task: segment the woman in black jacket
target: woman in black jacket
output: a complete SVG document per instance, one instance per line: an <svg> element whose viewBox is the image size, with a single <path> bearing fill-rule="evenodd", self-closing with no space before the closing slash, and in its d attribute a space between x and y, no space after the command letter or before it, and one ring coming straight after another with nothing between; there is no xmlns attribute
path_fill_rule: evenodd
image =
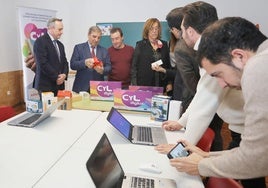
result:
<svg viewBox="0 0 268 188"><path fill-rule="evenodd" d="M133 57L131 75L131 79L132 85L149 86L157 86L161 87L165 90L166 86L168 82L164 73L159 72L152 70L152 63L153 63L159 60L162 62L162 67L169 69L170 67L169 53L169 49L166 41L161 40L161 26L160 21L156 18L150 18L145 22L143 32L143 39L137 42L136 45Z"/></svg>

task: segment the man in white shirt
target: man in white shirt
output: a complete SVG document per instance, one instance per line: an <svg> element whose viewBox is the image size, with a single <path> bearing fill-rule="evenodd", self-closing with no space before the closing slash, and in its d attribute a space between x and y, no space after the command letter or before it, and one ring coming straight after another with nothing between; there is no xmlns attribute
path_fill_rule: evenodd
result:
<svg viewBox="0 0 268 188"><path fill-rule="evenodd" d="M202 69L200 71L201 77L198 83L196 93L192 101L186 111L178 121L169 121L163 122L162 126L167 130L172 130L170 131L178 130L186 126L185 138L192 143L196 144L200 139L205 131L210 124L216 135L215 138L216 143L212 149L213 151L222 150L222 146L221 129L223 121L216 115L215 115L218 108L225 93L223 89L219 87L216 81L209 75L204 73ZM182 32L182 36L188 46L193 48L197 50L201 35L202 31L209 25L215 21L218 20L217 11L215 7L207 3L199 1L188 5L183 8L184 16L181 26ZM164 150L170 150L172 146L161 145L155 148L161 152ZM191 9L192 14L186 13Z"/></svg>

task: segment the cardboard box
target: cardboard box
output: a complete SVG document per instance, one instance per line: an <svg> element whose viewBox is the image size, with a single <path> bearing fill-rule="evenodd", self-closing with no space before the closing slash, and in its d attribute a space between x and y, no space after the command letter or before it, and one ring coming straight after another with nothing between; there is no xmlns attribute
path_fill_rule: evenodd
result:
<svg viewBox="0 0 268 188"><path fill-rule="evenodd" d="M90 100L90 94L89 93L84 91L80 91L79 94L82 98L82 100Z"/></svg>
<svg viewBox="0 0 268 188"><path fill-rule="evenodd" d="M146 91L150 91L152 92L152 96L157 95L163 95L163 87L149 86L140 86L130 85L129 88L129 90L137 90Z"/></svg>
<svg viewBox="0 0 268 188"><path fill-rule="evenodd" d="M59 90L57 94L58 101L62 99L65 99L63 103L58 109L63 110L71 110L72 108L72 93L71 91L63 90Z"/></svg>
<svg viewBox="0 0 268 188"><path fill-rule="evenodd" d="M168 96L160 95L156 95L152 97L151 104L151 120L160 121L164 121L168 120L169 106L169 105L171 98Z"/></svg>
<svg viewBox="0 0 268 188"><path fill-rule="evenodd" d="M27 100L26 103L26 111L33 113L41 113L43 112L43 108L42 101L40 100Z"/></svg>
<svg viewBox="0 0 268 188"><path fill-rule="evenodd" d="M121 89L122 82L110 81L90 81L90 99L93 100L114 101L114 90L117 89Z"/></svg>
<svg viewBox="0 0 268 188"><path fill-rule="evenodd" d="M77 93L73 92L72 95L72 103L75 102L83 100L82 99L82 95L81 95Z"/></svg>
<svg viewBox="0 0 268 188"><path fill-rule="evenodd" d="M42 113L46 111L51 105L57 102L57 97L54 97L54 93L52 92L43 92L41 93L36 90L37 89L32 88L30 89L29 89L27 94L26 109L28 112L37 113Z"/></svg>
<svg viewBox="0 0 268 188"><path fill-rule="evenodd" d="M34 88L30 88L30 90L29 88L27 94L26 107L26 111L33 113L42 113L43 111L43 105L41 100L41 96L39 92L35 89Z"/></svg>
<svg viewBox="0 0 268 188"><path fill-rule="evenodd" d="M54 93L52 92L42 92L41 95L41 99L43 107L43 112L45 112L50 106L56 102L57 102L57 98L55 96L54 98Z"/></svg>
<svg viewBox="0 0 268 188"><path fill-rule="evenodd" d="M148 91L142 91L136 90L138 91L132 90L125 90L117 89L115 90L114 91L114 107L118 109L130 110L141 111L149 111L150 113L151 108L151 104L152 92Z"/></svg>

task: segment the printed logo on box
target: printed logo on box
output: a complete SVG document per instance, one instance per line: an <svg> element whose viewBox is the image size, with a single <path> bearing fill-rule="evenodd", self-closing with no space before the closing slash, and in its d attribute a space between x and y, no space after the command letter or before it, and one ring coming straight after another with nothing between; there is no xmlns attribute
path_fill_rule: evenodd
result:
<svg viewBox="0 0 268 188"><path fill-rule="evenodd" d="M162 95L163 93L163 87L149 86L140 86L130 85L129 88L129 90L137 90L146 91L150 91L152 92L152 96L157 95Z"/></svg>
<svg viewBox="0 0 268 188"><path fill-rule="evenodd" d="M38 100L40 101L36 101L28 100L26 102L26 111L33 113L41 113L43 112L43 108L42 101Z"/></svg>
<svg viewBox="0 0 268 188"><path fill-rule="evenodd" d="M114 96L113 91L116 89L121 88L121 82L107 81L90 81L90 98L93 100L102 100L113 101Z"/></svg>
<svg viewBox="0 0 268 188"><path fill-rule="evenodd" d="M114 90L114 104L116 108L121 109L131 110L146 111L150 111L151 107L151 104L152 92L148 91L143 91L125 90L118 89Z"/></svg>

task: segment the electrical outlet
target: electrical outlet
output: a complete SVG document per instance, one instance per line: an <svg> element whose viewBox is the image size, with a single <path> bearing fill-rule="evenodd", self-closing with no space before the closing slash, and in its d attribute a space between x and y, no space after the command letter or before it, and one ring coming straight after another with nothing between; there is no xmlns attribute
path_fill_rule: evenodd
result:
<svg viewBox="0 0 268 188"><path fill-rule="evenodd" d="M10 96L11 95L11 91L7 91L7 95Z"/></svg>

